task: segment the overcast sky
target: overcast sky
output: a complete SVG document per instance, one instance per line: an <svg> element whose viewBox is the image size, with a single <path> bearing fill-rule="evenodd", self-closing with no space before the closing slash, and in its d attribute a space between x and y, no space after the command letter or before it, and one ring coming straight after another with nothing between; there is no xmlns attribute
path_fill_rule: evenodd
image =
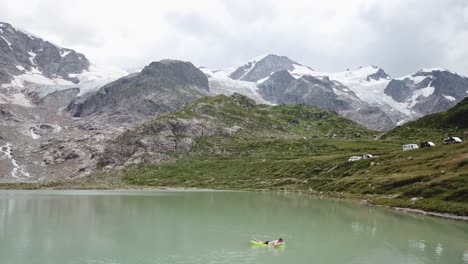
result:
<svg viewBox="0 0 468 264"><path fill-rule="evenodd" d="M240 65L255 56L271 53L283 55L321 71L339 71L360 66L373 64L382 67L392 76L406 75L424 67L444 67L468 76L468 0L303 0L130 0L0 0L0 21L7 22L57 44L83 52L93 63L114 65L131 70L146 65L152 61L168 58L187 60L198 66L207 66L211 68L225 68Z"/></svg>

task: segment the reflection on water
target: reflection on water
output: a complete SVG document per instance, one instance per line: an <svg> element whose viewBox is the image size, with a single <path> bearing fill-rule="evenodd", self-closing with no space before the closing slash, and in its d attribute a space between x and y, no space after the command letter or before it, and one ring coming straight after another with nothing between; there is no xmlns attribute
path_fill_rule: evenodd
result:
<svg viewBox="0 0 468 264"><path fill-rule="evenodd" d="M409 242L409 247L410 249L414 249L422 251L424 251L425 247L426 247L425 245L425 241L423 240L411 240L407 241Z"/></svg>
<svg viewBox="0 0 468 264"><path fill-rule="evenodd" d="M352 231L356 233L366 234L370 236L375 236L377 229L375 225L365 225L361 223L357 222L353 222L351 225Z"/></svg>
<svg viewBox="0 0 468 264"><path fill-rule="evenodd" d="M362 264L379 263L425 263L468 263L468 223L394 212L386 209L364 207L351 202L315 199L304 195L233 192L138 192L134 191L120 192L69 191L53 192L5 192L0 192L0 263L68 264L137 263L143 264L156 263L270 263L358 263ZM253 237L262 240L284 238L288 247L282 250L267 248L251 248L248 242Z"/></svg>
<svg viewBox="0 0 468 264"><path fill-rule="evenodd" d="M435 253L437 256L441 256L443 252L443 248L442 244L438 243L437 244L437 245L435 249Z"/></svg>

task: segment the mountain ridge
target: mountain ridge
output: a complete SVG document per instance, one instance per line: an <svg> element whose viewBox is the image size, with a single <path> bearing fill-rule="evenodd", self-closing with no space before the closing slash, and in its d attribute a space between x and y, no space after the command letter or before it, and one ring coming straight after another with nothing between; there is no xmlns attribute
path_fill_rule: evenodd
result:
<svg viewBox="0 0 468 264"><path fill-rule="evenodd" d="M368 105L369 109L383 111L386 116L382 120L382 114L367 119L351 112L343 113L343 115L371 128L379 130L387 130L424 115L449 109L462 99L468 95L468 78L447 70L440 68L421 69L414 73L403 77L395 78L390 77L383 69L375 65L360 67L354 70L347 70L343 72L321 72L293 61L284 56L270 55L259 57L248 64L247 71L243 65L237 69L246 75L261 64L263 74L249 79L251 83L256 82L257 88L251 91L257 92L251 98L258 97L259 87L273 76L275 72L288 71L295 79L300 79L304 76L327 77L333 82L338 82L347 87L356 95L355 105ZM283 58L287 62L283 64L277 64L269 68L267 62L261 63L272 58ZM423 75L429 82L418 83ZM343 92L333 90L338 97ZM216 83L216 76L208 76ZM242 80L243 76L234 76L233 78ZM291 101L284 97L281 101L286 102ZM277 87L275 91L280 91L284 87ZM337 107L330 110L341 111ZM246 94L252 92L246 90ZM242 93L241 88L237 91ZM312 92L309 88L308 92Z"/></svg>
<svg viewBox="0 0 468 264"><path fill-rule="evenodd" d="M90 95L81 102L80 98L76 101L71 103L67 109L74 117L88 116L92 114L106 114L112 116L118 115L122 117L118 122L144 119L146 117L157 115L176 110L184 104L203 96L207 96L209 91L208 80L204 73L190 63L174 60L162 60L158 62L152 62L138 73L131 74L121 78L102 87L95 93Z"/></svg>

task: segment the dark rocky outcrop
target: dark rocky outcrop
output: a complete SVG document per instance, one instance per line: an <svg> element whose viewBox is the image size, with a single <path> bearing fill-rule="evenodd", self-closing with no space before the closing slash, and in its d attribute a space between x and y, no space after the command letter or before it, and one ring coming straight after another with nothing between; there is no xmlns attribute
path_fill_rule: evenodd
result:
<svg viewBox="0 0 468 264"><path fill-rule="evenodd" d="M124 77L102 87L99 91L84 98L79 98L75 100L68 106L68 110L76 117L87 116L93 114L102 114L122 116L129 121L141 119L145 117L158 115L164 113L176 110L186 103L201 97L208 95L209 90L207 77L191 63L173 60L163 60L158 62L154 62L147 66L140 72Z"/></svg>
<svg viewBox="0 0 468 264"><path fill-rule="evenodd" d="M405 81L401 80L391 80L387 86L384 91L386 94L391 96L395 101L399 102L403 102L411 96L411 90L409 86L407 85Z"/></svg>
<svg viewBox="0 0 468 264"><path fill-rule="evenodd" d="M336 111L348 109L351 103L347 98L338 96L333 89L342 90L346 88L339 84L331 81L326 77L324 78L318 78L311 76L304 76L296 80L288 71L281 71L275 73L266 81L258 86L258 92L266 99L274 103L287 104L304 104L316 106L326 109Z"/></svg>
<svg viewBox="0 0 468 264"><path fill-rule="evenodd" d="M184 153L190 151L195 144L195 140L203 136L209 136L214 135L217 131L213 125L209 121L201 119L194 119L171 118L156 121L132 131L128 131L124 133L114 141L109 144L99 161L98 165L102 167L109 166L122 165L126 166L143 163L159 163L173 160L172 153Z"/></svg>
<svg viewBox="0 0 468 264"><path fill-rule="evenodd" d="M372 80L389 79L390 79L390 76L382 69L376 66L372 66L373 68L378 69L375 73L368 75L367 78L368 81Z"/></svg>

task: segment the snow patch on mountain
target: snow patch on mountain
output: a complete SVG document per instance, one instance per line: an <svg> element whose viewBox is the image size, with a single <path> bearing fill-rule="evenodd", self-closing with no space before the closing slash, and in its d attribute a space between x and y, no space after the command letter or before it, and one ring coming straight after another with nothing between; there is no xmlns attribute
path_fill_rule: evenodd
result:
<svg viewBox="0 0 468 264"><path fill-rule="evenodd" d="M443 95L447 100L452 101L456 101L456 98L452 97L453 96Z"/></svg>
<svg viewBox="0 0 468 264"><path fill-rule="evenodd" d="M67 55L71 53L71 51L67 50L62 50L61 49L60 54L62 58L67 56Z"/></svg>
<svg viewBox="0 0 468 264"><path fill-rule="evenodd" d="M24 167L20 166L16 159L14 158L12 150L11 144L5 144L7 145L0 146L0 158L9 160L12 164L11 177L19 181L29 181L33 180L34 181L31 176L26 170Z"/></svg>
<svg viewBox="0 0 468 264"><path fill-rule="evenodd" d="M245 73L238 79L241 80L246 76L246 75L250 73L252 69L256 66L257 62L258 62L265 58L268 55L262 55L260 56L256 56L258 57L253 58L247 62L248 68L245 69Z"/></svg>
<svg viewBox="0 0 468 264"><path fill-rule="evenodd" d="M408 80L414 82L414 84L416 84L420 83L426 79L427 78L431 78L431 76L427 76L419 75L411 74L413 75L409 75L401 77L395 78L395 80L402 80L400 81Z"/></svg>
<svg viewBox="0 0 468 264"><path fill-rule="evenodd" d="M32 68L30 71L26 71L22 74L14 77L14 79L11 83L2 85L3 88L26 88L30 92L37 92L41 98L53 92L76 87L80 89L80 95L97 90L104 85L124 76L128 75L128 72L114 67L91 65L89 70L79 74L69 74L69 77L76 77L80 82L76 84L62 78L48 78L40 71L36 68ZM20 69L25 70L24 68L16 66Z"/></svg>
<svg viewBox="0 0 468 264"><path fill-rule="evenodd" d="M315 77L323 78L328 77L331 81L336 81L348 87L360 99L371 105L379 107L388 110L392 108L396 109L399 112L406 116L411 116L415 113L409 108L407 104L397 102L392 98L384 93L384 91L391 79L390 77L379 78L375 79L369 77L378 73L381 68L374 66L359 67L357 70L349 70L341 72L323 72L315 71L306 66L294 65L295 69L289 72L296 78L300 78L306 75L311 75ZM333 90L337 95L344 92Z"/></svg>
<svg viewBox="0 0 468 264"><path fill-rule="evenodd" d="M1 36L2 39L6 42L10 49L10 50L14 50L12 48L12 45L5 37Z"/></svg>
<svg viewBox="0 0 468 264"><path fill-rule="evenodd" d="M316 72L309 67L301 65L295 64L293 64L294 69L290 71L289 71L292 76L297 79L298 79L305 75L309 75L316 76L317 74L317 72Z"/></svg>
<svg viewBox="0 0 468 264"><path fill-rule="evenodd" d="M234 93L238 93L246 96L254 100L258 103L265 104L271 104L260 96L257 91L257 83L244 81L236 80L230 78L228 73L224 72L220 70L212 70L205 67L198 68L207 76L209 83L209 87L210 93L215 95L222 94L227 95L231 95Z"/></svg>
<svg viewBox="0 0 468 264"><path fill-rule="evenodd" d="M430 83L429 86L425 88L414 91L414 92L408 104L410 108L416 105L421 97L428 97L434 93L435 87L430 86Z"/></svg>
<svg viewBox="0 0 468 264"><path fill-rule="evenodd" d="M54 92L74 88L79 88L80 92L78 96L91 92L96 91L101 87L128 74L126 71L110 66L105 66L91 65L89 70L79 74L69 74L69 77L76 77L79 81L77 84L59 77L60 78L48 78L40 71L36 68L32 68L28 71L21 66L15 66L24 73L13 77L15 78L9 83L2 84L0 87L4 91L0 93L0 103L5 103L20 105L26 107L33 107L33 104L24 94L35 93L40 99Z"/></svg>
<svg viewBox="0 0 468 264"><path fill-rule="evenodd" d="M434 67L432 68L423 68L418 72L431 73L437 71L442 71L451 72L449 73L458 74L454 72L444 68L438 67Z"/></svg>
<svg viewBox="0 0 468 264"><path fill-rule="evenodd" d="M89 71L86 71L80 74L69 74L69 77L76 77L81 81L73 87L77 87L81 90L78 96L94 91L96 91L101 87L111 82L116 80L129 74L129 72L112 66L106 65L95 65L91 64Z"/></svg>
<svg viewBox="0 0 468 264"><path fill-rule="evenodd" d="M40 135L35 133L34 128L32 128L30 129L31 135L31 137L34 139L39 139L41 136Z"/></svg>
<svg viewBox="0 0 468 264"><path fill-rule="evenodd" d="M36 59L34 58L38 55L37 54L31 51L30 51L27 53L31 56L29 56L29 61L30 59L31 64L35 65L36 64L34 60Z"/></svg>

